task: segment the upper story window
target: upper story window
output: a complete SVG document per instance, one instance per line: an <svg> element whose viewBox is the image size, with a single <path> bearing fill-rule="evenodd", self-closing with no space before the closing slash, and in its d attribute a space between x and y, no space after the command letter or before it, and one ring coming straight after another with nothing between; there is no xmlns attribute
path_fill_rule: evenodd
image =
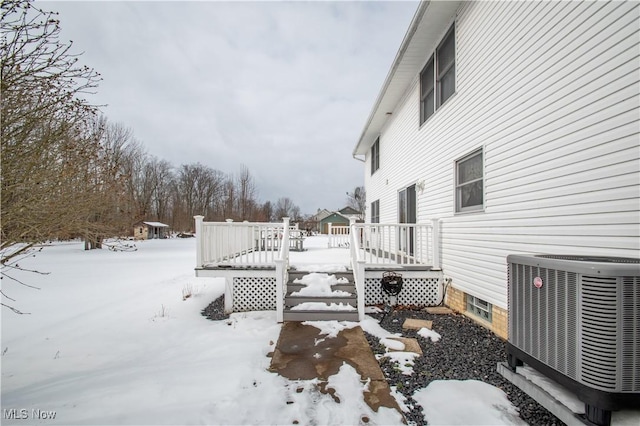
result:
<svg viewBox="0 0 640 426"><path fill-rule="evenodd" d="M420 74L420 124L422 124L443 104L455 93L455 23L449 30L423 69Z"/></svg>
<svg viewBox="0 0 640 426"><path fill-rule="evenodd" d="M421 105L420 112L421 116L420 123L424 123L435 111L435 101L434 78L434 62L432 58L423 70L421 74Z"/></svg>
<svg viewBox="0 0 640 426"><path fill-rule="evenodd" d="M377 200L371 203L371 223L379 223L380 221L380 215L379 200Z"/></svg>
<svg viewBox="0 0 640 426"><path fill-rule="evenodd" d="M378 137L374 143L371 148L371 174L372 174L379 169L379 144L380 138Z"/></svg>
<svg viewBox="0 0 640 426"><path fill-rule="evenodd" d="M467 155L456 162L456 212L478 211L484 209L484 196L483 179L484 175L483 158L483 151L482 148Z"/></svg>
<svg viewBox="0 0 640 426"><path fill-rule="evenodd" d="M441 43L436 52L438 65L437 80L438 93L437 104L438 107L444 103L455 91L455 25L449 31Z"/></svg>

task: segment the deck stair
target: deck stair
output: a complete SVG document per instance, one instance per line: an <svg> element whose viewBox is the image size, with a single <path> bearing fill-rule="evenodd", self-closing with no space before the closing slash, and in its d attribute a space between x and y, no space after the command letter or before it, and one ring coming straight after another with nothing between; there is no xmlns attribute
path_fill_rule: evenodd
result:
<svg viewBox="0 0 640 426"><path fill-rule="evenodd" d="M330 294L322 295L298 295L294 294L307 286L304 284L294 282L309 274L308 272L294 271L290 271L287 286L287 291L285 297L283 317L284 321L309 321L328 320L351 321L358 321L357 302L357 295L352 272L338 272L340 273L327 272L326 274L335 276L338 280L343 281L348 280L348 282L332 284L330 289L334 292L337 291L349 293L346 295L334 295ZM327 308L321 309L292 309L304 303L318 303L326 305ZM346 305L352 306L353 310L335 309L328 308L332 304L345 306Z"/></svg>

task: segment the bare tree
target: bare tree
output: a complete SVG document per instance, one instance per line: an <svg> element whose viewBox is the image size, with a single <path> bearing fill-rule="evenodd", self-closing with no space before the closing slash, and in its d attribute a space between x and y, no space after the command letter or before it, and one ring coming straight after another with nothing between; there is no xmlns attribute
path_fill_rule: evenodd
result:
<svg viewBox="0 0 640 426"><path fill-rule="evenodd" d="M256 216L256 220L258 221L267 222L271 222L273 221L274 211L272 203L269 201L267 201L260 207L258 215Z"/></svg>
<svg viewBox="0 0 640 426"><path fill-rule="evenodd" d="M82 234L92 222L96 189L104 184L101 180L89 179L95 171L104 165L100 162L101 146L90 126L97 109L81 97L96 88L100 78L94 70L78 64L78 56L71 53L72 44L59 42L60 27L54 13L37 9L28 0L2 0L0 21L1 107L0 135L2 155L1 209L2 219L2 236L0 261L4 266L14 257L19 256L40 241L64 235ZM17 244L22 244L20 250L4 250Z"/></svg>
<svg viewBox="0 0 640 426"><path fill-rule="evenodd" d="M221 211L222 215L219 219L237 219L234 208L236 201L236 188L233 179L229 178L224 181L223 186L223 190L222 209Z"/></svg>
<svg viewBox="0 0 640 426"><path fill-rule="evenodd" d="M353 208L358 211L363 216L365 211L366 205L366 194L364 186L357 186L353 192L347 192L347 205Z"/></svg>
<svg viewBox="0 0 640 426"><path fill-rule="evenodd" d="M236 201L237 205L237 215L240 220L251 220L253 215L253 209L255 206L256 186L253 178L250 173L249 169L244 165L242 165L236 181L236 187L237 197Z"/></svg>
<svg viewBox="0 0 640 426"><path fill-rule="evenodd" d="M175 182L174 213L177 217L175 226L184 229L191 229L193 222L193 216L201 214L208 220L219 220L223 213L225 201L224 195L228 180L222 172L199 164L182 165L177 174Z"/></svg>
<svg viewBox="0 0 640 426"><path fill-rule="evenodd" d="M153 189L153 206L156 219L162 222L167 222L169 221L171 205L171 192L175 182L175 177L173 172L173 168L169 162L165 160L160 160L153 158L151 163L152 169Z"/></svg>
<svg viewBox="0 0 640 426"><path fill-rule="evenodd" d="M294 214L299 214L299 209L293 202L290 198L286 197L282 197L277 200L274 213L274 219L278 221L284 217L289 217L293 218Z"/></svg>

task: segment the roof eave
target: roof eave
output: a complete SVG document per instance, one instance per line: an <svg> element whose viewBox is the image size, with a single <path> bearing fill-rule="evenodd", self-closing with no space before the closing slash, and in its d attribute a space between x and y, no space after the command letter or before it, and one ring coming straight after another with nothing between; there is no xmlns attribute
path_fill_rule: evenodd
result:
<svg viewBox="0 0 640 426"><path fill-rule="evenodd" d="M428 50L423 57L418 64L414 56L407 60L405 54L411 48L416 48L417 42L415 36L419 29L421 33L419 39L426 38L422 44L435 44L448 24L449 18L455 15L457 9L462 1L423 1L419 5L397 53L393 63L389 71L359 139L353 151L353 156L360 155L365 155L372 144L379 135L382 128L413 81L428 58ZM434 23L442 25L443 29L435 28L431 30L429 23L422 25L428 11ZM403 78L398 77L398 71L402 67Z"/></svg>

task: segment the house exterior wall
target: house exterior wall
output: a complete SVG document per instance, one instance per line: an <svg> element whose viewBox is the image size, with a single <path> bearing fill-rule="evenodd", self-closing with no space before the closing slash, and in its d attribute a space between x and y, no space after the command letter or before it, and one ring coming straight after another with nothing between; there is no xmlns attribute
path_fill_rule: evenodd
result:
<svg viewBox="0 0 640 426"><path fill-rule="evenodd" d="M398 222L398 191L416 183L417 223L425 223L434 218L441 219L441 261L445 276L452 278L452 290L482 298L504 312L507 307L507 255L518 253L583 254L640 257L640 90L638 58L640 2L471 2L463 4L451 21L456 23L456 92L423 125L419 125L419 89L418 74L380 133L380 167L372 176L370 150L365 159L365 182L367 197L367 222L371 219L370 203L380 200L380 223ZM484 208L482 212L455 214L455 161L481 147L484 153ZM425 63L433 52L425 52Z"/></svg>

